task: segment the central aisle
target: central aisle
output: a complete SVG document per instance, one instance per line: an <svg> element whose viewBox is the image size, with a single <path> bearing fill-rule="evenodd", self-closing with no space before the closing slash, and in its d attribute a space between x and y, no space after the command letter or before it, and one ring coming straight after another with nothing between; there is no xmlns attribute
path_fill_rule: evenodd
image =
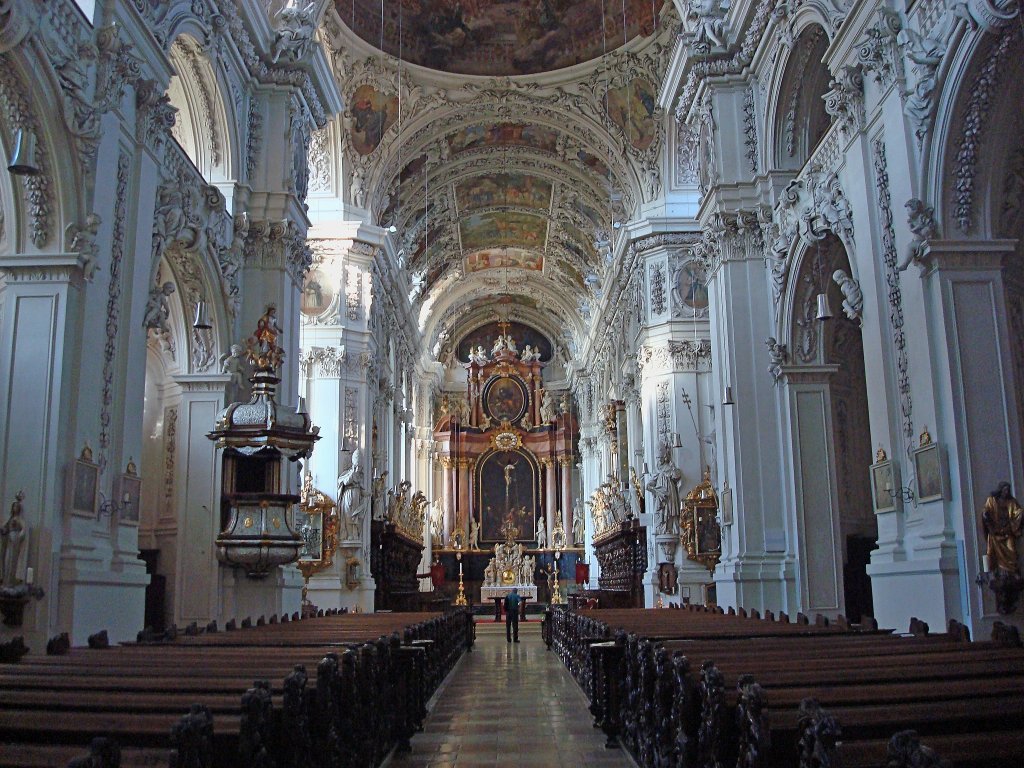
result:
<svg viewBox="0 0 1024 768"><path fill-rule="evenodd" d="M477 638L473 651L465 655L449 680L425 722L424 731L413 737L411 754L396 755L389 765L444 768L478 766L518 768L525 766L631 766L622 749L605 750L603 733L593 727L585 697L557 656L545 648L540 635L540 621L520 623L520 644L507 644L503 624L477 622Z"/></svg>

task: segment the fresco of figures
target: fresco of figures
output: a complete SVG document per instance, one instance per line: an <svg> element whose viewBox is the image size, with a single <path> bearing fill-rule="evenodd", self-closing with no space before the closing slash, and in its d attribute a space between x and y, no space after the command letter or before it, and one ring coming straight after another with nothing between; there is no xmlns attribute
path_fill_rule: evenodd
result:
<svg viewBox="0 0 1024 768"><path fill-rule="evenodd" d="M384 135L398 117L398 100L396 95L383 93L375 89L372 85L366 84L357 88L351 98L350 114L351 120L350 134L352 145L361 156L369 155L379 146Z"/></svg>
<svg viewBox="0 0 1024 768"><path fill-rule="evenodd" d="M557 134L552 130L542 126L517 123L500 123L472 126L467 127L448 136L447 140L450 151L454 154L474 149L492 146L528 146L549 152L555 152L557 143Z"/></svg>
<svg viewBox="0 0 1024 768"><path fill-rule="evenodd" d="M549 210L551 202L552 183L534 176L520 173L499 173L482 176L478 176L460 183L456 188L456 198L459 211L465 211L469 209L504 205L537 208Z"/></svg>
<svg viewBox="0 0 1024 768"><path fill-rule="evenodd" d="M339 13L344 23L366 41L394 56L401 54L404 60L431 68L472 75L508 75L533 73L566 67L597 58L613 46L638 36L649 36L654 30L657 5L649 0L629 0L606 8L602 0L506 0L502 2L487 0L410 0L382 5L375 0L355 0L339 4Z"/></svg>
<svg viewBox="0 0 1024 768"><path fill-rule="evenodd" d="M548 222L546 218L525 213L510 211L470 215L460 222L461 240L463 250L477 250L490 247L506 245L540 249L545 246Z"/></svg>
<svg viewBox="0 0 1024 768"><path fill-rule="evenodd" d="M501 269L506 268L536 271L543 271L544 257L542 252L536 252L518 248L493 248L474 252L467 255L465 261L466 272L471 273L489 269Z"/></svg>

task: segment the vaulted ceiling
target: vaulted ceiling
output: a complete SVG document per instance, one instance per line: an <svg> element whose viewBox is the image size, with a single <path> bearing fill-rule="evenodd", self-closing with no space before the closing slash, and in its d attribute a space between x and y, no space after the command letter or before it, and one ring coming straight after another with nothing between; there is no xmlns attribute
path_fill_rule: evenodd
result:
<svg viewBox="0 0 1024 768"><path fill-rule="evenodd" d="M592 38L593 17L577 25L571 20L586 10L601 23L601 2L462 2L464 24L477 33L465 45L472 47L484 40L479 26L499 12L510 21L490 38L492 56L453 58L448 64L430 59L431 37L409 25L409 16L451 13L458 2L403 3L402 62L380 54L380 4L375 27L369 22L373 3L355 0L356 39L349 27L353 4L340 0L324 27L347 105L341 144L365 207L377 224L393 228L413 278L418 317L432 349L438 339L450 347L475 325L497 314L533 324L560 346L583 336L585 310L598 298L618 226L660 191L665 117L655 103L676 18L669 2L654 25L651 1L607 4L608 50L614 30L619 49L603 57L604 40ZM521 45L544 36L537 14L545 8L578 32L573 55L588 63L557 72L523 77L486 78L438 72L407 64L411 61L457 72L517 73L511 50L493 42L511 34ZM388 19L398 13L398 5L386 2L384 50L398 54L398 31ZM576 63L567 61L527 67L528 72ZM622 46L623 11L628 45Z"/></svg>

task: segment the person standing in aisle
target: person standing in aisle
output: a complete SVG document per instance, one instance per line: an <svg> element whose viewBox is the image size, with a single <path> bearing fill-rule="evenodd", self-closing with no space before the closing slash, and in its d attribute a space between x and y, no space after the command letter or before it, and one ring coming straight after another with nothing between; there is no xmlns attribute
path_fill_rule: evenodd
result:
<svg viewBox="0 0 1024 768"><path fill-rule="evenodd" d="M513 588L510 593L505 596L504 605L506 616L506 628L507 642L512 643L512 642L519 643L518 631L520 599L517 589Z"/></svg>

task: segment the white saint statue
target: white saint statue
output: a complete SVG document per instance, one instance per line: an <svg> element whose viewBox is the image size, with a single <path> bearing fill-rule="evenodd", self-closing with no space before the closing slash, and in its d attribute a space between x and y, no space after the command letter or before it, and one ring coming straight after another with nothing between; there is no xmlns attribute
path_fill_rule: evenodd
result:
<svg viewBox="0 0 1024 768"><path fill-rule="evenodd" d="M16 575L21 548L26 534L25 526L22 516L23 511L22 502L25 496L23 491L19 491L16 495L15 500L11 505L10 516L6 522L0 529L0 570L0 585L8 587L14 587L16 583Z"/></svg>
<svg viewBox="0 0 1024 768"><path fill-rule="evenodd" d="M361 464L361 455L359 450L354 450L352 457L352 463L349 469L338 478L338 494L340 511L345 527L345 538L350 540L360 538L362 529L362 516L365 506L363 482L363 470Z"/></svg>
<svg viewBox="0 0 1024 768"><path fill-rule="evenodd" d="M680 502L678 486L683 473L672 463L670 447L663 441L660 446L657 469L646 488L654 494L656 501L656 534L676 534L678 530L678 523L680 511Z"/></svg>
<svg viewBox="0 0 1024 768"><path fill-rule="evenodd" d="M547 548L547 535L544 518L542 517L538 520L537 527L536 540L538 549L543 549Z"/></svg>

